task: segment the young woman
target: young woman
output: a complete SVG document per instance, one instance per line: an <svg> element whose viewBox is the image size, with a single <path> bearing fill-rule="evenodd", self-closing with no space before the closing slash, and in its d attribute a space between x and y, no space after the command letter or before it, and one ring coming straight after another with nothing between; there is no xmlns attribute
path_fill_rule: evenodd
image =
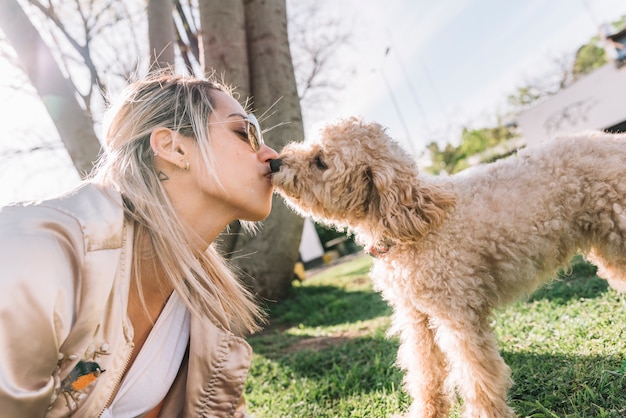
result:
<svg viewBox="0 0 626 418"><path fill-rule="evenodd" d="M239 218L248 226L270 214L272 190L269 162L278 155L264 143L256 118L244 110L227 88L213 81L161 73L128 85L117 105L108 110L105 149L90 179L66 195L46 201L8 206L0 211L0 415L10 417L125 417L152 416L219 417L244 416L242 391L251 359L251 347L236 335L257 330L262 313L247 290L237 280L211 243L229 223Z"/></svg>

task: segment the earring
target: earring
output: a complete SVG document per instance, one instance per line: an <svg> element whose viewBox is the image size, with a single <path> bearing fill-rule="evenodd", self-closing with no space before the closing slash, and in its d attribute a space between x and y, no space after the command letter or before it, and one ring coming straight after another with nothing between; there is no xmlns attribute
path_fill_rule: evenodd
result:
<svg viewBox="0 0 626 418"><path fill-rule="evenodd" d="M153 155L155 158L158 154L158 151L156 150L153 151Z"/></svg>
<svg viewBox="0 0 626 418"><path fill-rule="evenodd" d="M185 165L184 169L185 171L189 171L190 167L190 163L187 161L185 161Z"/></svg>

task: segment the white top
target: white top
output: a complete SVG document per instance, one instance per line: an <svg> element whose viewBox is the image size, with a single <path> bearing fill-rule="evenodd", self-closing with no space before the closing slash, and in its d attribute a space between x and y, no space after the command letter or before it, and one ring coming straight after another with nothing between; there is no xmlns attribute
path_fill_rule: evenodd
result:
<svg viewBox="0 0 626 418"><path fill-rule="evenodd" d="M189 340L189 313L183 301L173 292L132 365L125 376L113 401L100 417L105 418L119 418L140 417L155 408L163 399L168 392L179 370Z"/></svg>

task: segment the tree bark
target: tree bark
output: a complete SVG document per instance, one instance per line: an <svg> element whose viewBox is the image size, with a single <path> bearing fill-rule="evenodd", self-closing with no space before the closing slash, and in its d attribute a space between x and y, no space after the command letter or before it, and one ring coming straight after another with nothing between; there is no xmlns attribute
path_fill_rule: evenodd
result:
<svg viewBox="0 0 626 418"><path fill-rule="evenodd" d="M223 77L226 82L235 87L237 92L243 100L250 95L249 74L249 66L246 42L246 32L243 0L203 0L198 2L201 22L201 43L202 47L201 64L205 72L215 71L218 78Z"/></svg>
<svg viewBox="0 0 626 418"><path fill-rule="evenodd" d="M92 120L75 98L75 88L71 81L63 75L51 52L21 7L16 0L1 0L0 5L0 26L16 52L22 67L41 98L59 134L61 139L81 177L85 177L91 170L100 150L101 146L93 128Z"/></svg>
<svg viewBox="0 0 626 418"><path fill-rule="evenodd" d="M174 0L148 0L147 4L148 26L148 33L150 53L150 65L151 69L162 68L167 68L174 65L175 59L174 45L175 43L175 34L173 16Z"/></svg>
<svg viewBox="0 0 626 418"><path fill-rule="evenodd" d="M249 68L246 38L245 17L243 0L204 0L199 2L201 49L201 55L200 60L203 71L208 74L215 72L219 79L223 78L225 82L236 88L236 95L245 102L250 93ZM241 231L239 223L234 221L225 232L221 234L218 240L219 249L228 257L232 254Z"/></svg>
<svg viewBox="0 0 626 418"><path fill-rule="evenodd" d="M267 134L266 142L278 151L289 141L304 139L304 132L300 105L288 39L286 5L285 0L245 0L246 28L252 102L253 108L260 117L265 128L278 126ZM303 224L303 220L284 204L282 199L275 195L271 214L263 223L263 227L259 234L253 237L243 235L238 238L234 250L236 254L254 254L255 256L235 259L236 265L255 280L255 288L261 295L270 300L282 300L287 294L294 276L293 269L299 255L299 247Z"/></svg>
<svg viewBox="0 0 626 418"><path fill-rule="evenodd" d="M199 2L205 72L214 70L229 83L235 85L243 103L249 97L249 106L260 118L261 124L265 128L284 123L266 135L266 144L278 150L290 140L303 138L302 119L288 41L286 7L285 0L206 0ZM262 230L254 237L244 234L237 225L230 225L230 234L221 234L220 247L226 255L232 254L231 261L240 269L242 279L267 300L278 301L286 296L291 286L294 265L298 258L303 220L286 207L281 198L274 197L272 214L263 222Z"/></svg>

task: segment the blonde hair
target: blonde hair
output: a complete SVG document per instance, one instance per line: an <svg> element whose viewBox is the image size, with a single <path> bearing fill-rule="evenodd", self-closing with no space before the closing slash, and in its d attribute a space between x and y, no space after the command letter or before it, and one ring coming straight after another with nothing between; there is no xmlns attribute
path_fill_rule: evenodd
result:
<svg viewBox="0 0 626 418"><path fill-rule="evenodd" d="M251 294L239 281L212 244L201 254L193 250L190 237L176 214L156 172L150 140L151 132L158 127L165 127L185 136L195 138L209 176L219 183L213 157L210 151L209 118L215 107L214 94L219 91L233 95L228 87L213 80L159 72L131 84L124 90L117 104L108 109L104 121L107 150L101 156L92 175L92 181L114 187L122 193L126 217L135 223L135 234L133 252L133 264L141 301L145 305L138 276L138 262L149 260L163 269L167 281L186 302L191 312L208 317L217 325L225 329L235 328L236 333L253 332L259 329L259 321L264 319L264 315ZM154 254L148 254L140 245L147 237Z"/></svg>

